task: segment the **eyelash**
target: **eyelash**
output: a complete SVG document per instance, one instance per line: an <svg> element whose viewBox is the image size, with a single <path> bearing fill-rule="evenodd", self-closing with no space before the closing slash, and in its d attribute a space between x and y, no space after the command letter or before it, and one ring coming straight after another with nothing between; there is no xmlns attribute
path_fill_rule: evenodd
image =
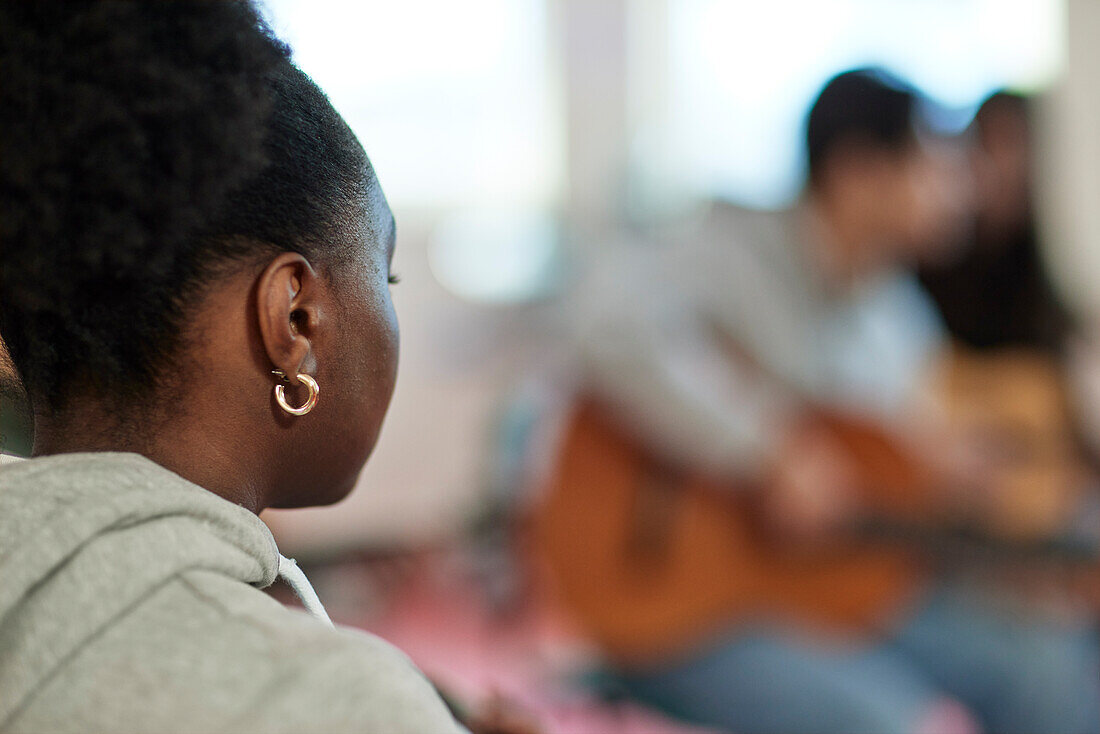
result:
<svg viewBox="0 0 1100 734"><path fill-rule="evenodd" d="M388 280L389 284L394 285L398 284L401 280L400 276L396 274L392 274L388 276Z"/></svg>

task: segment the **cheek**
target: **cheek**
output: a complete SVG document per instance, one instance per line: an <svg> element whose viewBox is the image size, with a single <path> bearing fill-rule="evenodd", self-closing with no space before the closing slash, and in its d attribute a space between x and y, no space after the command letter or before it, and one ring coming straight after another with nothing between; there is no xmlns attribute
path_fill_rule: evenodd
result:
<svg viewBox="0 0 1100 734"><path fill-rule="evenodd" d="M382 410L387 409L395 387L399 362L400 342L396 313L387 291L377 312L377 317L373 324L372 334L368 348L370 352L365 356L376 381L376 388L382 403Z"/></svg>
<svg viewBox="0 0 1100 734"><path fill-rule="evenodd" d="M337 300L339 317L323 361L329 366L321 372L325 378L321 385L322 391L314 422L308 424L308 455L314 470L309 479L313 486L328 488L327 492L310 498L308 504L330 504L341 499L354 488L359 473L374 449L395 387L399 344L396 320L387 291L369 299L353 298L351 292Z"/></svg>
<svg viewBox="0 0 1100 734"><path fill-rule="evenodd" d="M346 335L345 343L349 351L347 362L352 373L349 380L350 394L346 396L346 405L351 408L345 418L350 426L357 426L360 439L370 449L375 441L395 388L399 353L399 335L395 313L387 290L382 291L350 320L358 326Z"/></svg>

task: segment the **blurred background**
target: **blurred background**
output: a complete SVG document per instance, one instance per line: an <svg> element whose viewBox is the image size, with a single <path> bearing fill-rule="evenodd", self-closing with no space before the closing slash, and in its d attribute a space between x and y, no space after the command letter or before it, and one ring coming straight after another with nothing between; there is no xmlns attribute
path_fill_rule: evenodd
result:
<svg viewBox="0 0 1100 734"><path fill-rule="evenodd" d="M803 130L807 109L826 79L849 68L881 64L915 84L944 106L942 126L961 132L986 96L1001 88L1045 95L1037 132L1047 144L1041 159L1051 173L1052 225L1066 233L1049 255L1061 288L1081 309L1100 309L1088 272L1100 272L1088 218L1095 206L1073 206L1092 189L1095 93L1090 89L1092 4L1047 0L783 0L765 3L712 0L479 0L460 4L431 0L395 3L325 0L269 0L265 4L276 31L292 45L299 65L316 79L358 134L376 167L400 227L395 298L402 329L401 377L381 442L363 476L361 490L337 508L294 513L274 520L293 544L418 543L451 535L492 491L494 422L535 371L555 372L566 355L555 304L567 302L587 263L629 233L692 216L715 196L751 207L779 208L795 202L805 177Z"/></svg>
<svg viewBox="0 0 1100 734"><path fill-rule="evenodd" d="M1100 370L1091 338L1099 317L1100 94L1093 82L1100 7L1088 0L506 0L375 2L268 0L270 21L358 133L380 176L399 223L395 297L403 336L400 380L383 436L355 494L337 507L267 515L284 550L329 571L321 594L346 603L338 613L398 641L431 674L468 701L505 700L549 731L673 731L688 721L722 730L857 730L868 725L817 688L861 685L871 706L893 705L892 728L949 732L1074 728L1074 718L992 721L960 691L949 690L901 725L906 707L880 680L846 681L840 667L799 676L807 651L773 676L774 654L746 657L740 642L716 643L734 605L696 594L750 570L722 566L720 550L686 546L694 574L642 566L647 594L625 582L611 541L623 528L574 518L614 518L619 507L568 499L613 491L614 448L587 466L574 417L582 396L604 394L624 429L661 443L649 420L675 432L675 408L650 399L662 389L633 376L649 351L606 354L616 336L637 327L638 319L616 320L618 310L642 311L646 344L679 304L677 286L689 303L705 285L660 275L695 257L692 242L718 248L705 232L727 229L730 242L753 237L752 213L805 208L807 192L806 114L825 83L843 70L882 67L916 88L925 146L938 152L941 196L978 232L983 199L1026 178L1021 199L1002 205L1024 217L1031 254L1017 258L1015 280L994 260L970 257L956 240L980 241L979 235L949 235L901 265L921 272L945 325L944 343L979 348L986 362L947 380L947 414L954 423L975 412L953 400L1016 369L985 348L1005 345L1039 353L1054 365L1057 397L1040 424L1072 424L1074 459L1036 469L1014 467L1017 503L994 514L1010 539L1035 543L1086 517L1091 480L1065 479L1068 464L1088 465L1100 424ZM1014 639L1040 640L1029 632L1061 614L1087 629L1095 615L1062 562L1035 571L1024 562L981 562L969 546L956 551L966 562L943 560L944 539L934 539L937 587L992 588L993 610L928 622L934 640L899 655L934 678L946 675L930 651L982 637L1019 598L1043 598L1041 614L1014 615ZM1073 696L1094 677L1091 644L1070 645L1064 635L1045 647L1059 651L1030 684L1030 710L1065 701L1042 693L1044 685ZM976 125L974 115L991 94L1006 90L1026 100L1026 139ZM752 320L781 329L781 306L734 299ZM1046 394L1011 375L987 402L1004 406L1012 395ZM874 569L859 569L850 597L877 593ZM771 719L751 699L803 711L803 719ZM973 151L995 161L1005 136L1016 151L983 168ZM757 409L736 396L717 408L739 414ZM734 701L730 715L714 710L707 695ZM650 393L639 400L616 384L620 378ZM1090 721L1093 703L1075 701L1079 721ZM916 317L882 328L921 331ZM1011 327L1029 321L1074 324L1033 329ZM731 683L759 674L766 688ZM667 454L691 467L692 449ZM669 524L676 507L662 505L656 516ZM802 531L796 526L780 523L779 538ZM765 620L783 607L761 603ZM808 469L820 486L832 475ZM768 594L734 589L729 598ZM740 213L727 225L721 206Z"/></svg>
<svg viewBox="0 0 1100 734"><path fill-rule="evenodd" d="M509 700L549 731L674 731L688 720L723 731L887 730L886 720L847 718L831 686L860 687L872 707L892 705L899 731L1090 730L1095 704L1044 695L1044 685L1071 697L1096 688L1093 643L1040 642L1050 616L1074 618L1073 635L1091 628L1095 607L1070 577L1086 565L990 561L969 545L943 553L953 541L933 537L934 586L988 589L995 610L928 622L933 640L900 655L934 678L947 676L929 651L973 641L1012 648L982 635L1022 598L1042 599L1040 614L1013 615L1012 638L1057 651L1028 685L1028 710L1068 706L1079 718L991 720L954 689L917 721L880 680L848 680L836 669L770 675L777 658L715 643L732 604L718 600L719 579L751 572L722 567L720 549L683 547L694 569L680 580L652 565L625 571L609 542L623 527L574 519L614 517L620 507L567 501L613 485L614 450L586 465L573 416L584 396L601 393L617 408L618 427L649 439L677 431L675 409L650 398L666 386L645 386L637 352L602 353L642 320L658 333L680 297L692 302L698 281L652 277L694 257L691 243L720 248L704 233L725 228L730 242L753 238L752 213L805 208L807 198L806 114L825 83L843 70L882 67L916 89L924 148L936 150L941 217L956 217L965 236L932 226L942 241L894 264L920 273L939 311L944 348L976 348L985 361L940 374L949 422L1013 421L988 468L1011 466L1014 503L991 514L1008 539L1094 558L1091 542L1060 537L1067 526L1090 532L1091 456L1100 436L1100 365L1092 336L1100 319L1100 93L1095 84L1100 7L1090 0L506 0L373 2L267 0L270 21L359 135L372 159L398 220L395 301L402 328L401 374L382 439L352 498L333 508L266 514L284 550L323 570L322 595L345 603L336 613L398 641L425 669L470 701ZM978 107L999 90L1016 95L1001 123L975 124ZM781 329L781 306L741 300L747 319ZM982 200L1001 196L1011 225L983 229ZM1051 441L1074 446L1025 468L1017 457ZM872 580L882 569L860 569L851 598L887 593ZM1009 257L981 256L981 241L1017 236ZM1039 355L1043 367L1000 361L1000 345ZM751 703L801 710L803 718L774 720ZM863 378L891 367L857 351L871 369L855 373L854 404ZM923 333L920 318L902 318L881 328ZM757 408L735 397L715 408L739 415ZM983 409L955 399L990 385ZM731 716L715 710L707 695L734 701ZM811 483L828 484L836 473L810 468ZM778 534L803 532L804 512ZM729 683L760 675L765 689ZM693 467L690 449L665 455ZM818 450L799 444L787 464ZM647 314L620 323L617 308ZM676 671L688 649L703 657ZM1053 374L1045 392L1028 378ZM626 572L648 579L617 586ZM761 605L771 621L782 605ZM733 589L729 598L767 594ZM618 377L644 394L619 390ZM662 523L678 510L661 505ZM727 225L722 206L739 213Z"/></svg>

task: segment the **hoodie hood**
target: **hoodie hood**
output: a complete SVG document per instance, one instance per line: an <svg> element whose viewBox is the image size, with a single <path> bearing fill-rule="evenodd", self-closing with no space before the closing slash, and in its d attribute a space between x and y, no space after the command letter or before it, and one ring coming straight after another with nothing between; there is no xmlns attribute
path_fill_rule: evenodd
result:
<svg viewBox="0 0 1100 734"><path fill-rule="evenodd" d="M260 588L270 585L278 574L280 557L270 531L258 517L138 455L118 453L52 455L0 467L0 730L34 691L89 640L113 624L163 584L187 570L209 570ZM56 614L57 609L80 610L80 614Z"/></svg>

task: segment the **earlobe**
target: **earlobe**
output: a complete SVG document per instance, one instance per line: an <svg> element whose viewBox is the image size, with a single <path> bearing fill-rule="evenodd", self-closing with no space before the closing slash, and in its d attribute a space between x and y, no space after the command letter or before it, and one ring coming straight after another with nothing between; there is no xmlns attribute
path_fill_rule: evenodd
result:
<svg viewBox="0 0 1100 734"><path fill-rule="evenodd" d="M275 257L264 269L256 282L256 320L263 347L271 364L292 379L306 367L307 360L312 360L312 337L318 325L319 311L317 299L319 294L318 277L308 261L300 253L284 252Z"/></svg>
<svg viewBox="0 0 1100 734"><path fill-rule="evenodd" d="M275 399L280 408L290 415L301 416L308 414L316 405L319 398L320 389L318 383L309 375L303 372L297 375L298 382L306 387L309 393L305 403L297 407L291 406L287 401L285 394L285 384L277 384L274 389ZM286 375L280 370L273 370L272 373L283 381L287 381Z"/></svg>

